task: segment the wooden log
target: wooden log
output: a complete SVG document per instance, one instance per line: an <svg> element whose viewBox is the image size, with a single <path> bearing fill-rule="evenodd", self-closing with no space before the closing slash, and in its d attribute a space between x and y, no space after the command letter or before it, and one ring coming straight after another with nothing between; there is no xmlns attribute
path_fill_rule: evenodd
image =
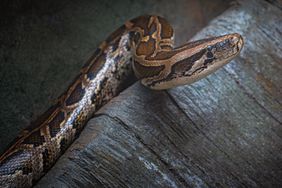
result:
<svg viewBox="0 0 282 188"><path fill-rule="evenodd" d="M282 82L282 36L282 12L277 7L265 1L253 1L249 0L234 6L212 21L209 25L196 35L193 39L203 38L207 36L235 32L242 34L245 40L245 47L238 58L214 74L192 85L174 88L167 91L152 91L144 87L138 82L123 92L100 110L89 122L77 141L68 150L46 176L42 178L36 187L165 187L282 187L282 117L281 108L282 98L281 94Z"/></svg>

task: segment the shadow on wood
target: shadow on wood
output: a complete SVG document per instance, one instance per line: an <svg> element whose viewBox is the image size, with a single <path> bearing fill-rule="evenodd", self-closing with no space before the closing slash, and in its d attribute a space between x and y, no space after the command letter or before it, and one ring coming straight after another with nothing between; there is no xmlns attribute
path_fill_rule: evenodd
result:
<svg viewBox="0 0 282 188"><path fill-rule="evenodd" d="M231 8L213 21L204 29L196 35L194 39L203 38L207 36L235 32L242 34L245 40L245 46L240 56L235 60L216 73L192 85L175 88L167 91L152 91L145 88L138 83L129 88L96 113L95 117L89 121L87 126L79 138L63 156L47 175L38 183L38 187L66 186L71 187L91 187L95 186L116 187L261 187L282 187L282 137L281 90L282 86L281 69L282 39L281 35L282 25L282 13L276 6L264 1L246 1Z"/></svg>

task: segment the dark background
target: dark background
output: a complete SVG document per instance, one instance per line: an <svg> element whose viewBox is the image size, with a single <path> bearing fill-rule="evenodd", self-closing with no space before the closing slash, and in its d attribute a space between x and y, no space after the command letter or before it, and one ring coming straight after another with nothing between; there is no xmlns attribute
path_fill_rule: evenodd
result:
<svg viewBox="0 0 282 188"><path fill-rule="evenodd" d="M229 6L231 1L221 0L206 1L186 0L178 0L174 1L168 0L143 1L137 0L124 0L120 1L112 0L108 1L102 0L90 0L80 1L76 0L66 1L46 0L42 1L34 0L7 0L0 3L0 124L0 153L2 153L8 143L14 139L21 129L25 128L28 124L49 107L64 90L79 71L80 68L99 44L103 40L120 25L129 19L144 14L157 14L162 16L169 20L175 28L176 34L176 43L180 44L186 41L209 22L213 18L221 13Z"/></svg>

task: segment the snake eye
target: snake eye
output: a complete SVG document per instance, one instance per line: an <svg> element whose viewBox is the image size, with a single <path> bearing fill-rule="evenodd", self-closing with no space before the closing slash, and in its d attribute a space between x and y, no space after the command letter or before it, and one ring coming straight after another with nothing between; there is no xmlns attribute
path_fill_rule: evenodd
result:
<svg viewBox="0 0 282 188"><path fill-rule="evenodd" d="M209 52L212 50L212 46L208 46L207 49Z"/></svg>
<svg viewBox="0 0 282 188"><path fill-rule="evenodd" d="M207 54L207 58L213 58L213 53L210 51L208 51Z"/></svg>

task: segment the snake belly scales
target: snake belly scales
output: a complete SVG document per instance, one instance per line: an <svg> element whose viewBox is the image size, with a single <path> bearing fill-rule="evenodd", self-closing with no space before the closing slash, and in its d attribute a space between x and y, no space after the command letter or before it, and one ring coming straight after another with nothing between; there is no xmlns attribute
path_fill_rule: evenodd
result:
<svg viewBox="0 0 282 188"><path fill-rule="evenodd" d="M20 133L20 134L8 148L0 158L0 187L31 187L37 181L53 166L56 161L79 134L88 120L97 110L120 92L128 82L132 81L133 72L140 82L149 88L157 90L166 89L181 85L192 83L206 76L226 64L232 59L238 55L244 44L242 36L236 33L217 37L209 38L187 43L179 47L175 48L173 44L174 33L172 27L163 17L147 15L138 17L127 22L110 35L99 47L85 64L74 81L68 88L65 93L58 98L57 103L50 108L36 121Z"/></svg>

